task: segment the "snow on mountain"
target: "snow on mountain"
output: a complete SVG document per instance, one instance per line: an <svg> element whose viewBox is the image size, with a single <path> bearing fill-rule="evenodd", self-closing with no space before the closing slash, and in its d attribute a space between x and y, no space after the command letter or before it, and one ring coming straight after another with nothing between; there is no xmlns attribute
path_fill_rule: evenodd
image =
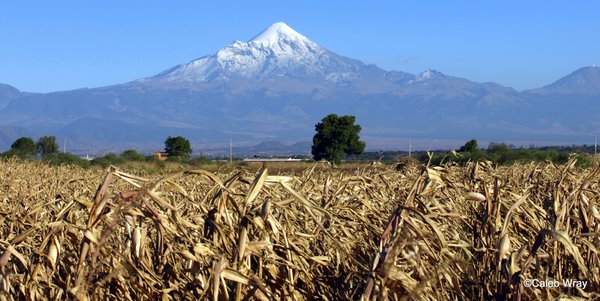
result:
<svg viewBox="0 0 600 301"><path fill-rule="evenodd" d="M311 79L317 81L339 82L344 80L355 79L365 72L374 71L382 77L386 72L376 67L367 65L359 61L338 55L322 47L282 22L278 22L270 26L262 32L247 42L236 41L215 53L172 68L153 77L137 81L142 82L185 84L203 83L214 80L227 81L239 79L260 81L284 78Z"/></svg>
<svg viewBox="0 0 600 301"><path fill-rule="evenodd" d="M281 46L281 42L284 41L290 44L310 46L306 48L322 49L315 43L303 35L297 32L286 24L282 22L278 22L273 24L253 38L248 42L259 44L271 46L276 48Z"/></svg>
<svg viewBox="0 0 600 301"><path fill-rule="evenodd" d="M439 76L444 76L442 73L436 70L426 70L420 73L415 76L414 80L410 80L409 83L412 83L425 81L430 79L436 76L441 77Z"/></svg>

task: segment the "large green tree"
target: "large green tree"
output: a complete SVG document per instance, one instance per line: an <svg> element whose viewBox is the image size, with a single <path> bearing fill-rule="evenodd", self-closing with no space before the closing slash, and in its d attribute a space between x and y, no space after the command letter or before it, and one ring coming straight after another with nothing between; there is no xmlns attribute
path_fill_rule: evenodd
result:
<svg viewBox="0 0 600 301"><path fill-rule="evenodd" d="M35 143L32 138L26 137L21 137L14 141L12 145L11 146L11 151L16 154L28 156L35 155L36 153L36 147Z"/></svg>
<svg viewBox="0 0 600 301"><path fill-rule="evenodd" d="M170 157L189 158L192 153L192 148L190 142L185 138L181 136L173 137L169 136L165 142L165 151L168 155Z"/></svg>
<svg viewBox="0 0 600 301"><path fill-rule="evenodd" d="M459 150L459 152L476 152L478 149L478 144L477 140L473 139L465 143Z"/></svg>
<svg viewBox="0 0 600 301"><path fill-rule="evenodd" d="M312 154L315 160L325 159L335 164L339 163L345 154L360 154L364 152L366 144L360 140L359 134L361 130L360 125L355 124L355 117L350 115L339 116L335 114L330 114L315 126L316 133L313 139Z"/></svg>
<svg viewBox="0 0 600 301"><path fill-rule="evenodd" d="M44 156L56 153L58 153L59 149L59 146L56 141L56 137L54 136L43 136L38 139L36 146L37 150L40 154Z"/></svg>

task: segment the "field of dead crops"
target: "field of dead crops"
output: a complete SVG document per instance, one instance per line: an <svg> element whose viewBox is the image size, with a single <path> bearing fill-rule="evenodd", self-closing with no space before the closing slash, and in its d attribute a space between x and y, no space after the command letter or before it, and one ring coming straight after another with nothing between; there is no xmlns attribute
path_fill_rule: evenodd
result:
<svg viewBox="0 0 600 301"><path fill-rule="evenodd" d="M69 166L53 167L37 162L11 159L0 163L0 300L78 299L83 300L386 300L488 300L492 299L541 300L564 298L587 300L600 297L600 214L598 210L600 194L600 168L579 169L572 160L566 165L543 163L497 167L488 162L430 167L408 164L401 166L365 165L352 170L309 165L299 173L277 174L264 167L256 172L245 169L209 172L201 169L149 174L135 168L83 169ZM559 287L528 287L531 279L560 281ZM587 281L585 288L563 286L563 279Z"/></svg>

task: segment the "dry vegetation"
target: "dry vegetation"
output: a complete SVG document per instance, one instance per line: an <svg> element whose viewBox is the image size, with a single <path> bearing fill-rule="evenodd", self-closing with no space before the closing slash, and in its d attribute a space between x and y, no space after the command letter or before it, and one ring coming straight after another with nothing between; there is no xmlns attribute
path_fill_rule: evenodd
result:
<svg viewBox="0 0 600 301"><path fill-rule="evenodd" d="M486 162L429 168L407 163L398 169L374 165L342 170L313 166L295 174L261 169L256 172L245 169L208 171L194 170L150 175L134 167L123 171L112 167L108 170L57 167L11 159L0 164L0 300L74 299L171 300L298 300L313 299L336 300L391 300L408 299L427 300L550 299L567 296L584 299L599 298L600 278L600 215L598 211L600 192L600 169L578 169L573 162L559 166L548 163L495 167ZM547 279L573 278L590 282L585 290L572 288L526 288L522 282L528 278Z"/></svg>

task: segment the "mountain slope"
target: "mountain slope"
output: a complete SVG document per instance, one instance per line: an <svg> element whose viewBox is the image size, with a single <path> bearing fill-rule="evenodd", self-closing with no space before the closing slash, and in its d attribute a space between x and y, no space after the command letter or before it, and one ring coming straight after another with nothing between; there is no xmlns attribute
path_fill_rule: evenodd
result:
<svg viewBox="0 0 600 301"><path fill-rule="evenodd" d="M0 84L0 109L4 107L12 100L22 95L22 93L17 89L11 86L4 84Z"/></svg>
<svg viewBox="0 0 600 301"><path fill-rule="evenodd" d="M546 95L549 94L578 94L585 95L600 94L600 67L593 65L595 66L581 68L549 85L540 88L527 91L529 93Z"/></svg>

